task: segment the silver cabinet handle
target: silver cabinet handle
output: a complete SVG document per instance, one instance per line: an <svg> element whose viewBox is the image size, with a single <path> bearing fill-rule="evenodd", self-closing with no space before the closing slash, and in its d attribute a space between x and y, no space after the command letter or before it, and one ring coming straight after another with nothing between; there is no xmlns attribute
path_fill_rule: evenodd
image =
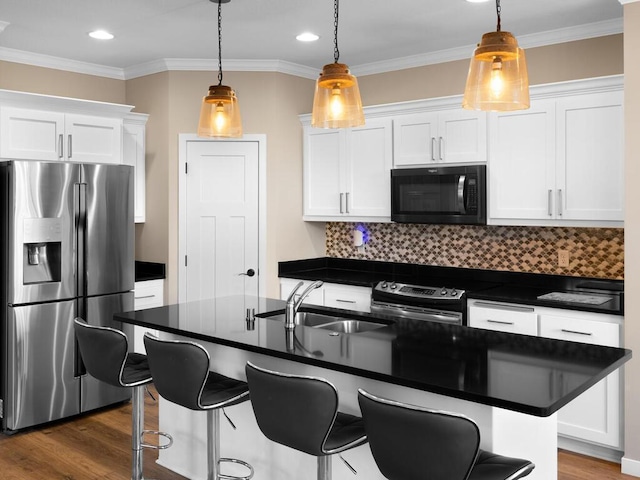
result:
<svg viewBox="0 0 640 480"><path fill-rule="evenodd" d="M552 202L552 191L550 188L548 191L548 215L551 217L553 215Z"/></svg>
<svg viewBox="0 0 640 480"><path fill-rule="evenodd" d="M68 136L68 150L67 154L68 158L72 158L72 136L70 133Z"/></svg>
<svg viewBox="0 0 640 480"><path fill-rule="evenodd" d="M435 154L435 137L432 137L431 140L431 159L434 163L436 161Z"/></svg>
<svg viewBox="0 0 640 480"><path fill-rule="evenodd" d="M148 295L144 296L135 296L134 299L137 300L144 299L153 298L156 296L154 295Z"/></svg>
<svg viewBox="0 0 640 480"><path fill-rule="evenodd" d="M63 134L59 134L58 149L58 158L62 158L63 156Z"/></svg>
<svg viewBox="0 0 640 480"><path fill-rule="evenodd" d="M518 312L533 312L535 311L533 307L517 306L506 305L502 305L491 303L478 301L473 304L478 307L491 308L501 310L511 311Z"/></svg>
<svg viewBox="0 0 640 480"><path fill-rule="evenodd" d="M561 211L563 210L562 203L562 189L558 189L558 215L561 216L562 216L563 212Z"/></svg>
<svg viewBox="0 0 640 480"><path fill-rule="evenodd" d="M442 162L444 160L443 156L444 148L444 141L443 137L439 137L439 157Z"/></svg>
<svg viewBox="0 0 640 480"><path fill-rule="evenodd" d="M345 303L354 304L357 302L353 300L349 300L337 299L334 301L341 303Z"/></svg>
<svg viewBox="0 0 640 480"><path fill-rule="evenodd" d="M349 193L348 191L345 195L345 210L348 215L350 213L349 208Z"/></svg>
<svg viewBox="0 0 640 480"><path fill-rule="evenodd" d="M340 193L340 214L342 214L344 213L343 208L343 200L344 194L342 193Z"/></svg>
<svg viewBox="0 0 640 480"><path fill-rule="evenodd" d="M514 322L502 321L490 319L487 319L487 323L499 324L504 325L514 325Z"/></svg>
<svg viewBox="0 0 640 480"><path fill-rule="evenodd" d="M566 329L561 329L562 332L565 333L575 334L580 335L587 336L591 336L594 335L590 332L585 332L572 330Z"/></svg>

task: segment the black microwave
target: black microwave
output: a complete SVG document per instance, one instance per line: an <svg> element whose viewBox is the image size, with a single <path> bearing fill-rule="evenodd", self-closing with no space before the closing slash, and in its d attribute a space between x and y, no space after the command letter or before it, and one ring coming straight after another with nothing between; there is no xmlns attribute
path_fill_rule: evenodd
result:
<svg viewBox="0 0 640 480"><path fill-rule="evenodd" d="M391 170L391 220L400 223L453 224L486 225L486 165L474 165L470 166L445 166Z"/></svg>

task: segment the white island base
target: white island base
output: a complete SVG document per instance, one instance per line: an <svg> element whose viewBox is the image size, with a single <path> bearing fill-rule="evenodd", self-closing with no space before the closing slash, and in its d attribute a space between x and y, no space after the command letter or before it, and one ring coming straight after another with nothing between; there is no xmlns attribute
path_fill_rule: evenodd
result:
<svg viewBox="0 0 640 480"><path fill-rule="evenodd" d="M357 399L357 389L362 388L375 395L426 407L462 413L475 420L481 431L481 448L503 455L528 459L536 465L535 469L527 478L533 480L557 480L557 418L555 414L548 417L537 417L373 380L313 366L215 344L199 342L206 347L212 358L212 370L234 378L246 380L244 368L247 360L259 366L283 372L323 377L333 383L339 391L340 410L351 414L360 415ZM251 464L255 469L254 480L316 480L316 458L269 441L258 428L250 402L227 408L226 412L237 426L235 431L221 415L221 456L241 459ZM159 429L173 436L175 442L171 448L160 451L158 464L192 480L206 480L206 413L191 411L160 398ZM371 455L367 444L343 453L344 458L358 471L358 477L354 476L337 456L333 457L333 480L384 480ZM223 472L240 475L245 471L231 466ZM163 333L162 338L180 338Z"/></svg>

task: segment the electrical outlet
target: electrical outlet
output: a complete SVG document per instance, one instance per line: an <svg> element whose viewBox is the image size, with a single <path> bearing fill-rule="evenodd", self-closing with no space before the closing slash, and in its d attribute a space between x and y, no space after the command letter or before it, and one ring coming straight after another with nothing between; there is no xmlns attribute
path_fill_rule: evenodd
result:
<svg viewBox="0 0 640 480"><path fill-rule="evenodd" d="M558 266L561 267L569 267L569 251L560 249L559 251L558 249Z"/></svg>

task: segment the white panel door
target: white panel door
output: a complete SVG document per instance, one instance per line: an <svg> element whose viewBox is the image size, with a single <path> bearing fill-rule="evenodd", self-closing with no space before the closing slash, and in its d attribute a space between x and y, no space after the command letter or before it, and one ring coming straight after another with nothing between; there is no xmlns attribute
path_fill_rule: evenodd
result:
<svg viewBox="0 0 640 480"><path fill-rule="evenodd" d="M188 141L187 146L186 201L185 209L186 215L186 302L222 296L241 294L258 296L258 225L259 173L259 143L251 141Z"/></svg>
<svg viewBox="0 0 640 480"><path fill-rule="evenodd" d="M0 110L0 157L8 159L19 159L53 161L63 160L64 114L57 112L52 112L5 107Z"/></svg>
<svg viewBox="0 0 640 480"><path fill-rule="evenodd" d="M394 137L393 146L393 163L394 167L425 165L436 162L437 148L436 144L437 128L437 115L432 113L424 113L399 116L393 120L393 133Z"/></svg>
<svg viewBox="0 0 640 480"><path fill-rule="evenodd" d="M342 182L344 176L342 159L345 153L345 131L341 129L320 129L306 126L304 138L304 156L303 215L308 216L335 216L345 213L344 204L344 191Z"/></svg>
<svg viewBox="0 0 640 480"><path fill-rule="evenodd" d="M438 161L447 163L470 162L484 162L487 158L487 113L460 109L449 112L441 112L438 117Z"/></svg>
<svg viewBox="0 0 640 480"><path fill-rule="evenodd" d="M494 113L490 114L489 181L489 219L546 219L555 218L554 208L555 176L555 113L554 100L533 102L530 109L522 111Z"/></svg>
<svg viewBox="0 0 640 480"><path fill-rule="evenodd" d="M122 129L123 123L122 119L97 117L80 115L65 115L65 122L66 135L65 140L65 159L76 162L97 163L122 163Z"/></svg>

